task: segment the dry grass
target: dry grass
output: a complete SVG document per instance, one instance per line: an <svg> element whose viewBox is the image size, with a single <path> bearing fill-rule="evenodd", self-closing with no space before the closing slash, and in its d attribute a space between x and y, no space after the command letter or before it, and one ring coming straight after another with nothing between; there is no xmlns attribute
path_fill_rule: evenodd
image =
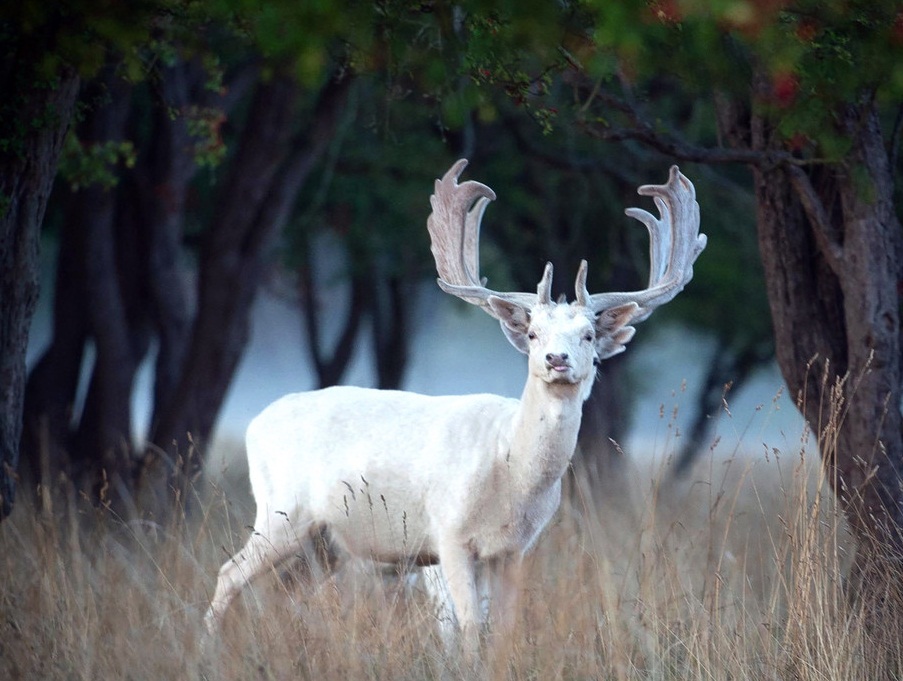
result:
<svg viewBox="0 0 903 681"><path fill-rule="evenodd" d="M768 460L739 457L703 463L691 483L665 483L661 471L637 471L630 500L595 504L575 489L530 559L515 646L507 673L511 679L850 679L894 675L885 650L876 652L860 616L841 596L841 579L847 560L844 531L818 474L815 458L796 453ZM25 502L0 527L0 679L201 679L364 678L409 679L455 678L461 670L443 650L428 602L409 587L363 566L313 589L275 576L249 588L229 614L221 641L202 646L202 620L220 562L243 543L253 512L239 471L232 482L206 483L192 514L171 527L126 523L82 505L75 499L57 500L50 516L37 513Z"/></svg>

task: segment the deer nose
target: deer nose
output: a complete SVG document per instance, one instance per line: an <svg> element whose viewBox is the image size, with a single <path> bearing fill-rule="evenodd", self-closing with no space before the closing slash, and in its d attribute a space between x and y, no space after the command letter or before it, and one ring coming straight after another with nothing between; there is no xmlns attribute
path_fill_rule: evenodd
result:
<svg viewBox="0 0 903 681"><path fill-rule="evenodd" d="M557 354L553 353L548 353L545 357L547 363L554 366L557 365L561 365L566 363L568 359L569 355L566 353Z"/></svg>

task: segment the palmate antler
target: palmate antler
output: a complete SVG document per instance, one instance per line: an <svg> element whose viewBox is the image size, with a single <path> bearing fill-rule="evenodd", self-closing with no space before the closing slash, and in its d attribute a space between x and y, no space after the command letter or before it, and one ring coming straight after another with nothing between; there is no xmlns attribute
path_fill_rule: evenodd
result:
<svg viewBox="0 0 903 681"><path fill-rule="evenodd" d="M458 185L457 180L469 162L462 158L454 164L440 181L436 179L434 193L430 199L432 210L427 225L431 239L431 248L439 275L438 284L442 290L480 307L493 317L498 318L487 302L490 296L494 296L529 310L539 304L550 304L552 265L548 262L536 293L506 292L493 291L485 287L486 279L479 276L479 237L481 220L488 203L497 197L491 188L481 183L471 180Z"/></svg>
<svg viewBox="0 0 903 681"><path fill-rule="evenodd" d="M624 213L646 224L650 235L650 270L649 287L639 291L589 294L585 287L587 266L585 260L581 262L576 289L577 303L593 310L598 314L607 309L632 302L639 306L631 321L642 322L658 307L672 300L693 277L692 265L707 244L707 236L699 233L699 207L692 182L675 165L670 168L669 181L663 185L642 185L637 194L653 197L662 218L658 219L643 209L629 207Z"/></svg>
<svg viewBox="0 0 903 681"><path fill-rule="evenodd" d="M643 185L637 190L640 195L653 197L661 215L658 219L640 208L627 208L626 214L644 223L650 232L650 272L649 287L640 291L590 294L586 288L587 261L581 261L576 283L576 302L599 314L608 309L636 302L637 308L631 322L642 322L659 306L672 300L692 278L692 265L706 245L706 236L699 233L699 209L692 182L673 165L666 185ZM548 262L536 293L500 292L488 289L479 274L479 237L481 220L488 203L497 197L491 188L481 183L469 180L458 185L458 179L468 161L461 158L436 184L431 198L432 212L428 219L431 247L439 275L438 283L442 290L480 307L496 317L486 300L492 295L529 309L539 304L551 304L551 293L552 264Z"/></svg>

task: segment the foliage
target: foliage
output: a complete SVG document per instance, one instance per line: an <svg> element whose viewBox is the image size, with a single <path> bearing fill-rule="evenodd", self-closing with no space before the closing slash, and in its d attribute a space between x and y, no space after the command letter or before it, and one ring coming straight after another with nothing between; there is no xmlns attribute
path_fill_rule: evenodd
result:
<svg viewBox="0 0 903 681"><path fill-rule="evenodd" d="M615 3L588 1L563 4L554 16L544 16L544 42L518 40L525 28L515 12L476 10L467 20L468 36L464 64L474 84L498 88L535 118L546 133L559 122L563 107L573 108L585 126L597 129L609 139L638 138L636 128L645 128L642 135L666 138L682 123L661 113L662 98L708 99L712 93L744 99L753 91L752 106L776 118L787 151L813 153L823 160L837 159L848 149L848 139L837 130L834 118L839 105L875 91L884 102L897 102L903 92L903 21L898 3L893 0L848 2L844 0L754 3L743 0L631 0ZM554 80L564 83L570 92L555 92ZM714 146L712 139L695 140Z"/></svg>
<svg viewBox="0 0 903 681"><path fill-rule="evenodd" d="M95 184L105 189L112 189L119 181L119 167L126 168L135 167L136 151L133 143L128 140L118 142L109 140L85 145L79 142L74 131L70 131L65 141L58 171L73 191Z"/></svg>
<svg viewBox="0 0 903 681"><path fill-rule="evenodd" d="M637 88L640 97L652 99L663 75L677 79L682 89L699 94L720 91L745 97L750 87L754 90L753 106L764 109L779 120L779 128L789 149L800 150L814 144L822 158L838 158L847 147L832 121L838 104L858 99L864 93L881 90L882 96L895 101L903 92L903 44L899 4L893 0L848 2L844 0L755 3L739 0L689 1L622 3L620 12L610 12L608 4L595 3L593 35L596 49L582 53L586 72L602 77L611 77L611 54L615 55L627 86ZM765 82L756 83L753 70L760 69Z"/></svg>
<svg viewBox="0 0 903 681"><path fill-rule="evenodd" d="M221 128L226 119L224 112L220 108L206 106L192 105L185 112L174 113L174 115L184 115L188 126L188 132L194 143L193 156L198 167L213 169L225 159L227 150L222 134Z"/></svg>
<svg viewBox="0 0 903 681"><path fill-rule="evenodd" d="M429 249L423 220L413 219L428 209L429 178L436 173L437 159L448 157L430 114L429 104L419 104L413 97L393 99L374 77L359 81L340 134L320 169L320 181L313 183L299 198L299 210L287 233L288 261L297 265L297 259L290 251L307 248L314 235L326 231L339 238L349 253L349 267L367 269L376 260L394 276L426 271L422 256Z"/></svg>

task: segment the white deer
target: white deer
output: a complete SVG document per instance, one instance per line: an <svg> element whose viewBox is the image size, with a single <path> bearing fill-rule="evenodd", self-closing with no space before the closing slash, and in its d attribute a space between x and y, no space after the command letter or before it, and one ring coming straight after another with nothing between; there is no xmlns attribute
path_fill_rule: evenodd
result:
<svg viewBox="0 0 903 681"><path fill-rule="evenodd" d="M692 279L692 266L707 240L699 231L699 210L692 183L673 166L667 185L641 187L638 193L654 197L662 219L636 208L625 211L648 226L651 239L651 270L649 288L637 292L589 294L586 288L586 260L578 268L575 303L555 302L550 297L552 266L547 264L536 294L492 292L479 277L479 227L485 207L496 194L477 181L457 182L468 161L460 160L436 184L428 226L442 290L480 307L499 321L508 340L528 357L528 377L520 400L488 394L435 397L406 392L340 387L287 395L267 407L249 426L246 440L250 479L257 510L252 535L242 550L222 566L205 622L213 634L231 602L247 583L292 556L324 557L317 547L324 537L331 549L327 567L335 568L335 556L365 557L377 562L412 565L439 565L466 648L478 646L480 630L488 623L506 632L512 624L521 560L559 507L561 480L575 451L583 403L591 391L597 361L621 352L635 333L631 324L644 320L656 307L670 301Z"/></svg>

